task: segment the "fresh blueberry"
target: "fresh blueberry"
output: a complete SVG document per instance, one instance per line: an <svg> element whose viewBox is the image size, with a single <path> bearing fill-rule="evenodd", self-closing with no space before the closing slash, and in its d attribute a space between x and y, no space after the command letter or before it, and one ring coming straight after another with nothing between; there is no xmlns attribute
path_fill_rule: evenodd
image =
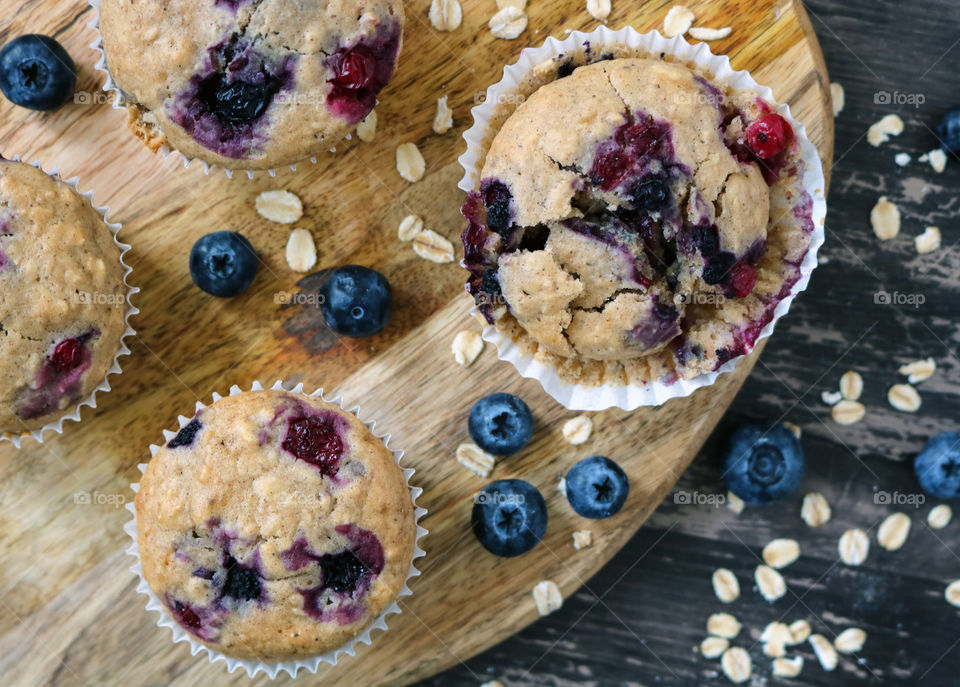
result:
<svg viewBox="0 0 960 687"><path fill-rule="evenodd" d="M392 289L386 277L373 269L356 265L350 265L333 269L321 286L319 291L321 298L320 307L327 324L337 334L353 337L362 337L371 336L380 332L387 326L392 310Z"/></svg>
<svg viewBox="0 0 960 687"><path fill-rule="evenodd" d="M914 463L915 472L924 491L938 498L953 499L960 497L960 434L953 432L942 432L931 439L917 456Z"/></svg>
<svg viewBox="0 0 960 687"><path fill-rule="evenodd" d="M248 288L256 275L258 258L250 242L239 233L230 231L218 231L204 236L195 243L191 251L189 261L191 275L196 285L207 293L221 297L229 297L241 294Z"/></svg>
<svg viewBox="0 0 960 687"><path fill-rule="evenodd" d="M533 431L533 418L529 407L519 398L511 394L500 392L488 395L476 402L470 411L468 421L468 431L473 441L486 452L503 456L512 454L520 450L530 441Z"/></svg>
<svg viewBox="0 0 960 687"><path fill-rule="evenodd" d="M547 514L545 501L539 491L529 483L515 478L492 482L475 496L472 517L472 528L481 545L493 554L504 557L518 556L532 549L544 536L547 526Z"/></svg>
<svg viewBox="0 0 960 687"><path fill-rule="evenodd" d="M75 66L67 51L52 37L36 34L29 34L18 37L7 43L0 51L0 91L14 104L34 110L54 110L65 104L73 94L77 78Z"/></svg>
<svg viewBox="0 0 960 687"><path fill-rule="evenodd" d="M565 478L565 493L572 508L581 516L596 519L607 518L619 512L625 502L629 492L629 482L626 474L615 462L605 456L593 456L580 461L570 469Z"/></svg>
<svg viewBox="0 0 960 687"><path fill-rule="evenodd" d="M804 472L804 457L799 441L793 432L781 423L771 425L755 422L745 424L738 428L729 439L726 450L725 479L731 491L746 502L752 504L762 504L785 497L795 489L801 480Z"/></svg>
<svg viewBox="0 0 960 687"><path fill-rule="evenodd" d="M937 133L942 145L946 152L956 154L960 154L960 105L956 105L947 111L943 116L938 126Z"/></svg>

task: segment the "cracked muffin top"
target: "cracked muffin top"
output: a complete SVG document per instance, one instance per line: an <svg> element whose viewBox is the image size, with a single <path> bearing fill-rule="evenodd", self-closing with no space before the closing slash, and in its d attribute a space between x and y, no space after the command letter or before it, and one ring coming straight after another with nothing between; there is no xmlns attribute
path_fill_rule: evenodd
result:
<svg viewBox="0 0 960 687"><path fill-rule="evenodd" d="M178 624L200 642L228 656L249 660L280 661L304 658L334 651L365 630L397 597L405 584L415 545L416 527L410 489L393 455L357 417L317 398L278 390L245 392L218 400L201 411L160 449L148 464L135 499L138 543L144 578Z"/></svg>
<svg viewBox="0 0 960 687"><path fill-rule="evenodd" d="M90 202L66 184L29 164L0 160L0 348L2 352L0 414L0 431L17 436L53 421L91 393L103 381L120 347L125 325L127 289L123 281L124 269L112 232Z"/></svg>
<svg viewBox="0 0 960 687"><path fill-rule="evenodd" d="M107 68L126 100L130 127L154 151L165 144L188 156L230 169L265 169L293 163L330 149L373 109L380 91L392 77L402 42L403 9L401 0L137 0L102 0L99 20Z"/></svg>
<svg viewBox="0 0 960 687"><path fill-rule="evenodd" d="M727 92L687 66L658 59L606 57L593 63L553 65L554 79L539 86L504 120L489 142L478 189L469 194L462 211L470 222L463 236L468 283L482 316L553 367L569 382L593 385L676 381L712 370L752 348L758 334L795 281L812 232L811 199L799 184L802 162L789 124L753 92Z"/></svg>

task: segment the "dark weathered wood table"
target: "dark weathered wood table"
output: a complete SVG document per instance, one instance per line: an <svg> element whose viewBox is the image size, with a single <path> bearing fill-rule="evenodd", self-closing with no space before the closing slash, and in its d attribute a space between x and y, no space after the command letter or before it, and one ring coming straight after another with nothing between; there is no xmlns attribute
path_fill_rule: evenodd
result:
<svg viewBox="0 0 960 687"><path fill-rule="evenodd" d="M846 87L846 107L836 120L836 150L823 264L778 330L728 414L676 488L682 493L721 494L719 459L721 442L737 424L748 418L782 418L802 426L808 473L797 495L781 503L736 513L709 505L680 505L670 496L627 547L559 610L506 642L423 685L431 687L471 686L497 678L510 687L537 685L680 685L729 684L716 661L703 658L694 649L704 637L706 617L721 609L709 583L712 570L723 565L738 573L744 593L727 608L745 624L737 644L750 649L758 679L776 684L758 641L760 630L771 620L805 618L828 637L852 624L867 630L868 640L858 659L844 656L834 673L823 672L807 644L799 648L807 663L794 685L956 685L960 680L960 612L943 601L945 584L960 577L960 520L937 532L926 526L933 500L918 507L885 505L881 492L911 497L920 492L909 462L930 435L958 426L960 256L957 194L960 160L951 159L944 174L915 159L938 145L933 131L942 111L960 101L960 6L952 0L815 0L804 3L821 41L832 79ZM778 536L797 538L803 550L800 560L784 570L791 593L770 605L748 584L763 544ZM841 373L856 368L865 378L866 419L846 428L833 422L820 392L836 389ZM901 381L898 365L927 355L937 359L937 374L918 386L924 404L914 416L896 411L886 402L887 387ZM881 194L899 205L903 218L900 236L881 245L869 227L869 211ZM838 563L837 538L850 527L861 527L873 535L870 556L860 569ZM876 544L876 526L897 508L913 519L911 535L900 552L886 552ZM798 516L803 492L820 490L833 506L833 521L818 529L808 528ZM899 113L906 125L905 133L876 149L866 142L867 127L889 111ZM943 249L918 257L912 239L929 224L943 229ZM919 306L877 303L880 291L916 296ZM914 160L904 168L893 162L896 153L908 152Z"/></svg>

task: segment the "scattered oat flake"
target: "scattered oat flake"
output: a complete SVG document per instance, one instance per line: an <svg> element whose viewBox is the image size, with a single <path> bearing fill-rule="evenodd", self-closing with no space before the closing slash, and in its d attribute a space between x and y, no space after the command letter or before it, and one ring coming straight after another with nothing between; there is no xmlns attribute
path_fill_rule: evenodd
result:
<svg viewBox="0 0 960 687"><path fill-rule="evenodd" d="M303 216L303 207L300 198L292 192L284 190L271 190L260 193L255 200L255 206L258 213L267 220L274 222L286 224L294 223Z"/></svg>
<svg viewBox="0 0 960 687"><path fill-rule="evenodd" d="M781 569L796 561L800 554L800 548L799 544L796 540L783 538L778 538L769 542L764 548L762 552L762 556L765 563L769 566L776 569Z"/></svg>
<svg viewBox="0 0 960 687"><path fill-rule="evenodd" d="M493 15L489 21L488 25L494 37L504 39L511 40L517 38L525 29L527 25L527 16L522 9L511 6L506 6Z"/></svg>
<svg viewBox="0 0 960 687"><path fill-rule="evenodd" d="M876 236L882 241L890 240L899 234L901 221L899 209L884 196L881 196L875 206L872 208L870 216L871 225Z"/></svg>
<svg viewBox="0 0 960 687"><path fill-rule="evenodd" d="M802 428L793 422L785 421L782 423L794 434L797 439L800 439L802 434Z"/></svg>
<svg viewBox="0 0 960 687"><path fill-rule="evenodd" d="M772 568L766 565L758 565L755 571L755 581L759 591L766 601L774 601L783 597L786 593L787 589L785 581L781 574Z"/></svg>
<svg viewBox="0 0 960 687"><path fill-rule="evenodd" d="M843 86L837 82L831 82L830 87L833 112L834 116L836 116L844 109L845 103L845 94Z"/></svg>
<svg viewBox="0 0 960 687"><path fill-rule="evenodd" d="M960 607L960 580L957 580L950 583L945 590L945 598L952 606Z"/></svg>
<svg viewBox="0 0 960 687"><path fill-rule="evenodd" d="M406 180L412 182L416 182L423 178L425 170L425 161L416 144L410 142L399 145L396 151L396 164L398 173Z"/></svg>
<svg viewBox="0 0 960 687"><path fill-rule="evenodd" d="M585 443L589 438L593 429L593 422L588 416L580 415L565 422L562 429L562 433L565 440L573 445L579 445Z"/></svg>
<svg viewBox="0 0 960 687"><path fill-rule="evenodd" d="M918 393L914 387L908 384L897 384L890 387L888 391L888 401L894 408L903 412L916 412L921 407L921 399Z"/></svg>
<svg viewBox="0 0 960 687"><path fill-rule="evenodd" d="M452 31L456 29L460 26L462 19L462 8L458 0L432 0L429 10L429 19L434 28L440 31Z"/></svg>
<svg viewBox="0 0 960 687"><path fill-rule="evenodd" d="M706 658L711 659L719 657L726 651L729 646L729 641L721 637L710 636L704 639L700 645L700 654Z"/></svg>
<svg viewBox="0 0 960 687"><path fill-rule="evenodd" d="M743 648L737 647L733 647L726 650L723 654L721 660L721 666L724 673L731 682L739 684L745 682L750 679L752 672L752 663L749 654Z"/></svg>
<svg viewBox="0 0 960 687"><path fill-rule="evenodd" d="M844 399L852 401L856 401L860 398L863 388L863 380L861 375L855 371L851 370L846 372L841 376L840 383L840 391Z"/></svg>
<svg viewBox="0 0 960 687"><path fill-rule="evenodd" d="M405 242L413 240L424 228L424 223L421 217L412 214L407 216L399 223L397 233L400 240Z"/></svg>
<svg viewBox="0 0 960 687"><path fill-rule="evenodd" d="M942 173L945 169L947 162L947 157L944 151L938 148L929 152L926 156L927 160L936 173Z"/></svg>
<svg viewBox="0 0 960 687"><path fill-rule="evenodd" d="M763 630L760 638L762 642L786 645L792 642L793 637L791 632L789 626L779 621L775 621L768 624Z"/></svg>
<svg viewBox="0 0 960 687"><path fill-rule="evenodd" d="M804 660L803 656L796 656L792 658L776 658L772 663L772 672L775 677L792 678L799 676L802 671L804 664Z"/></svg>
<svg viewBox="0 0 960 687"><path fill-rule="evenodd" d="M809 527L818 527L828 522L831 518L831 509L828 502L822 494L818 492L810 492L804 497L801 509L801 517Z"/></svg>
<svg viewBox="0 0 960 687"><path fill-rule="evenodd" d="M827 671L832 671L837 667L838 657L836 650L830 641L822 635L818 634L814 634L809 637L809 641L823 669Z"/></svg>
<svg viewBox="0 0 960 687"><path fill-rule="evenodd" d="M859 401L842 400L831 408L831 415L835 422L842 425L850 425L862 420L865 415L865 407Z"/></svg>
<svg viewBox="0 0 960 687"><path fill-rule="evenodd" d="M482 351L484 343L480 335L476 332L472 330L462 330L456 334L451 346L457 364L465 367L471 365L478 357Z"/></svg>
<svg viewBox="0 0 960 687"><path fill-rule="evenodd" d="M726 495L727 507L736 514L742 513L745 507L745 501L732 492L728 491Z"/></svg>
<svg viewBox="0 0 960 687"><path fill-rule="evenodd" d="M834 405L843 399L843 394L839 391L826 391L826 390L821 393L821 399L825 404L830 406Z"/></svg>
<svg viewBox="0 0 960 687"><path fill-rule="evenodd" d="M911 521L908 515L901 512L897 512L890 515L882 522L878 529L877 536L878 543L885 549L889 551L895 551L901 548L908 537L911 526Z"/></svg>
<svg viewBox="0 0 960 687"><path fill-rule="evenodd" d="M787 643L791 645L799 644L807 640L811 633L811 627L809 622L803 619L801 619L790 623L789 628L791 635L791 640Z"/></svg>
<svg viewBox="0 0 960 687"><path fill-rule="evenodd" d="M300 228L292 231L289 236L285 252L286 261L291 269L297 272L308 272L317 263L317 256L315 244L312 235L308 230Z"/></svg>
<svg viewBox="0 0 960 687"><path fill-rule="evenodd" d="M940 504L933 508L928 515L927 520L928 525L934 529L942 529L948 525L952 518L952 510L950 506L945 504Z"/></svg>
<svg viewBox="0 0 960 687"><path fill-rule="evenodd" d="M499 11L507 7L514 7L520 10L525 10L527 4L527 0L496 0L496 4Z"/></svg>
<svg viewBox="0 0 960 687"><path fill-rule="evenodd" d="M484 683L479 686L481 687L504 687L503 683L498 680L489 681Z"/></svg>
<svg viewBox="0 0 960 687"><path fill-rule="evenodd" d="M487 478L495 466L495 458L474 444L470 443L463 443L456 450L456 456L457 460L460 464L480 477Z"/></svg>
<svg viewBox="0 0 960 687"><path fill-rule="evenodd" d="M731 570L724 568L719 568L712 574L712 584L715 594L720 601L724 603L730 603L737 599L740 595L740 588L738 580L735 575Z"/></svg>
<svg viewBox="0 0 960 687"><path fill-rule="evenodd" d="M695 40L705 41L720 40L729 36L732 32L731 27L724 27L719 29L703 27L693 27L688 30L688 35Z"/></svg>
<svg viewBox="0 0 960 687"><path fill-rule="evenodd" d="M437 99L437 110L432 127L433 131L438 134L444 134L452 128L453 124L452 111L448 105L448 95Z"/></svg>
<svg viewBox="0 0 960 687"><path fill-rule="evenodd" d="M838 543L838 551L842 562L850 566L859 566L865 561L869 553L870 541L868 537L864 531L858 528L845 531L841 536Z"/></svg>
<svg viewBox="0 0 960 687"><path fill-rule="evenodd" d="M769 641L763 643L762 651L765 655L772 658L778 657L782 657L786 655L786 647L785 643L777 641Z"/></svg>
<svg viewBox="0 0 960 687"><path fill-rule="evenodd" d="M895 114L888 114L870 127L867 134L867 140L871 145L876 147L889 140L890 136L896 136L902 133L904 129L904 124L901 118Z"/></svg>
<svg viewBox="0 0 960 687"><path fill-rule="evenodd" d="M611 0L586 0L586 5L588 13L595 19L599 21L605 21L609 16L611 12Z"/></svg>
<svg viewBox="0 0 960 687"><path fill-rule="evenodd" d="M668 39L678 35L682 36L690 29L695 17L694 13L687 7L680 5L676 5L669 10L664 21L664 34Z"/></svg>
<svg viewBox="0 0 960 687"><path fill-rule="evenodd" d="M938 250L941 246L941 233L939 228L935 226L928 226L922 234L917 235L914 239L915 248L918 254L927 254Z"/></svg>
<svg viewBox="0 0 960 687"><path fill-rule="evenodd" d="M453 244L446 238L429 229L424 229L417 234L413 240L413 250L419 256L430 261L441 264L446 263L451 263L454 259L454 253Z"/></svg>
<svg viewBox="0 0 960 687"><path fill-rule="evenodd" d="M850 654L858 652L862 649L867 637L866 632L859 628L852 627L845 630L838 635L834 640L834 646L839 653Z"/></svg>
<svg viewBox="0 0 960 687"><path fill-rule="evenodd" d="M911 362L903 365L898 369L899 373L908 377L908 381L912 384L918 383L930 378L936 370L936 361L931 357Z"/></svg>
<svg viewBox="0 0 960 687"><path fill-rule="evenodd" d="M535 585L532 591L533 596L537 609L541 616L547 615L561 608L563 600L560 590L556 583L550 580L542 581Z"/></svg>
<svg viewBox="0 0 960 687"><path fill-rule="evenodd" d="M591 530L581 530L573 532L573 545L576 550L580 550L588 548L592 545L592 534Z"/></svg>
<svg viewBox="0 0 960 687"><path fill-rule="evenodd" d="M375 136L378 118L376 110L372 110L369 114L357 124L356 131L358 138L364 142L371 142Z"/></svg>
<svg viewBox="0 0 960 687"><path fill-rule="evenodd" d="M729 639L735 638L739 633L741 629L741 624L733 615L726 613L717 613L710 616L707 621L706 627L708 634Z"/></svg>
<svg viewBox="0 0 960 687"><path fill-rule="evenodd" d="M901 167L907 166L912 160L911 156L908 153L902 152L895 155L894 160L897 165Z"/></svg>

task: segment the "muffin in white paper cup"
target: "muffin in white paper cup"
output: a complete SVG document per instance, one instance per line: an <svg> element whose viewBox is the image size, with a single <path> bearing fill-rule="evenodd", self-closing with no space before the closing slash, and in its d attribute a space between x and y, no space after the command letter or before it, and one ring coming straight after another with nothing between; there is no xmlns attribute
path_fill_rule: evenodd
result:
<svg viewBox="0 0 960 687"><path fill-rule="evenodd" d="M137 497L127 507L134 517L124 527L132 542L126 552L136 559L137 591L149 597L145 608L159 612L158 626L171 628L174 642L188 642L194 655L206 651L211 662L223 660L231 673L241 667L251 677L262 671L272 679L283 671L294 677L302 669L315 674L322 662L336 665L341 655L354 655L357 643L370 644L373 630L387 630L386 617L402 612L397 600L411 594L409 580L420 574L414 562L425 554L418 541L428 532L418 522L427 512L415 504L423 490L409 485L414 469L401 467L403 451L389 448L390 435L375 433L375 422L360 420L357 408L346 410L339 398L327 402L321 389L305 395L302 383L288 390L280 380L267 390L255 381L247 392L234 385L225 397L215 393L209 406L198 401L193 418L179 416L179 431L164 431L164 446L151 445L151 462L140 465L141 481L131 486Z"/></svg>
<svg viewBox="0 0 960 687"><path fill-rule="evenodd" d="M258 170L274 177L278 168L296 170L299 163L316 163L318 154L335 151L373 111L379 94L395 73L402 42L404 3L400 0L367 0L355 11L340 12L340 5L313 0L274 3L262 9L259 3L144 0L136 4L117 0L88 0L96 15L88 25L98 33L90 47L101 53L96 68L107 76L103 91L114 93L113 108L125 111L127 128L154 153L182 155L185 168L197 159L207 175L216 167L230 177L238 170L252 178Z"/></svg>
<svg viewBox="0 0 960 687"><path fill-rule="evenodd" d="M474 313L485 325L482 335L522 376L537 379L555 400L573 410L633 409L688 395L730 371L768 335L808 282L824 239L825 181L818 152L786 104L775 104L772 91L701 44L625 28L615 32L604 27L589 33L573 32L562 41L551 37L540 47L525 49L473 111L474 125L463 134L468 150L458 159L465 172L458 186L469 194L462 210L469 223L463 235L468 290L475 298Z"/></svg>
<svg viewBox="0 0 960 687"><path fill-rule="evenodd" d="M77 178L62 180L56 167L47 172L39 162L24 163L19 156L0 162L0 277L4 282L4 312L1 317L6 338L4 362L5 397L0 405L0 439L12 442L18 449L27 434L40 443L48 430L62 434L65 421L80 421L83 406L97 407L96 394L111 390L109 376L121 373L119 358L130 353L124 338L135 334L128 320L139 311L130 300L140 290L127 282L132 269L123 260L130 246L117 240L121 225L107 220L108 208L95 205L93 191L81 192Z"/></svg>

